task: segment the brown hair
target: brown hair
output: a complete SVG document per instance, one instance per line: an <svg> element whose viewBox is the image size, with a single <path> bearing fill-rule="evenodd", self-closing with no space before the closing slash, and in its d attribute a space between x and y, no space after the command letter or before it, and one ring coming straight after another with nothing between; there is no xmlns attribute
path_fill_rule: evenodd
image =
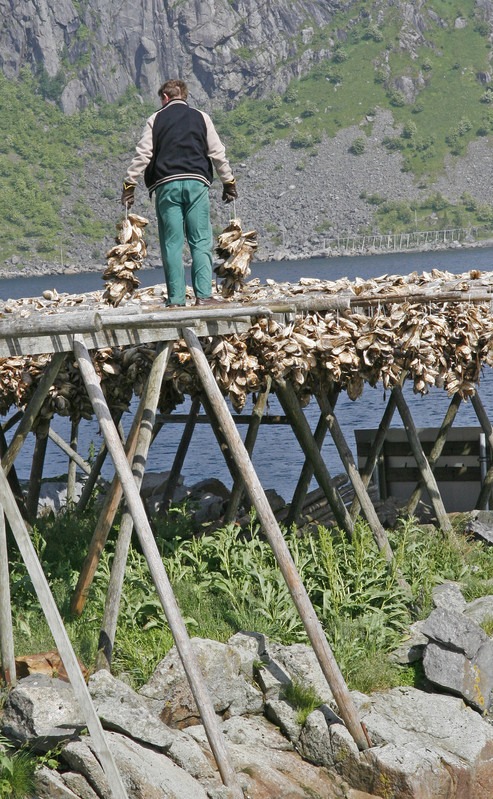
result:
<svg viewBox="0 0 493 799"><path fill-rule="evenodd" d="M186 84L183 80L177 79L171 79L164 82L158 91L158 94L162 99L165 94L171 99L180 98L186 101L188 93L188 89Z"/></svg>

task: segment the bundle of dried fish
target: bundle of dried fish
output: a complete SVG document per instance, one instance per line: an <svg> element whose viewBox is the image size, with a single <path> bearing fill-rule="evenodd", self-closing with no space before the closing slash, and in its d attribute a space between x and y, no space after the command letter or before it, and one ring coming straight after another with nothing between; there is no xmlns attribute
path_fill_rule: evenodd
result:
<svg viewBox="0 0 493 799"><path fill-rule="evenodd" d="M103 274L103 279L109 281L105 284L106 290L103 296L104 300L115 307L127 296L131 296L140 283L134 272L141 268L143 260L148 254L143 236L143 228L148 224L148 220L131 212L117 226L119 232L115 239L116 245L106 253L107 267Z"/></svg>
<svg viewBox="0 0 493 799"><path fill-rule="evenodd" d="M218 237L218 244L216 248L216 252L220 259L223 259L223 263L215 267L214 271L219 278L225 278L222 284L222 295L229 298L237 291L241 291L244 285L245 278L250 274L250 263L258 245L256 231L242 232L241 219L233 219L230 223Z"/></svg>

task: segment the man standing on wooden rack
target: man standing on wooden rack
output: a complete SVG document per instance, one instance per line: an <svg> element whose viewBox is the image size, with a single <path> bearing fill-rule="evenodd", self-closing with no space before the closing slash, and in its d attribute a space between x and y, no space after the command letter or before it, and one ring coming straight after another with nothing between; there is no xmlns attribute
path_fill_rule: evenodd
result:
<svg viewBox="0 0 493 799"><path fill-rule="evenodd" d="M192 283L196 298L196 305L214 305L222 300L212 297L212 230L210 218L209 188L213 179L213 164L223 185L222 200L229 203L238 196L234 177L222 143L209 116L205 113L190 107L186 101L188 93L186 82L176 78L165 82L158 91L163 107L148 118L134 157L125 176L121 201L127 207L133 205L135 185L142 172L151 197L154 191L160 245L168 293L167 307L185 306L186 287L183 260L183 247L186 234L192 257Z"/></svg>

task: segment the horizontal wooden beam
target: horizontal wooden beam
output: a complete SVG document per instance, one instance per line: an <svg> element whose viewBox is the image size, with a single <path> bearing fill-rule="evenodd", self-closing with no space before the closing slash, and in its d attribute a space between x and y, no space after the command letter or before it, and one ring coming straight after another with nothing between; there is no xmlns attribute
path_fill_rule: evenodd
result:
<svg viewBox="0 0 493 799"><path fill-rule="evenodd" d="M174 413L170 414L158 414L155 421L165 424L172 423L185 424L189 418L189 414L179 414ZM270 425L289 425L290 423L285 415L277 415L273 416L266 416L262 417L261 424ZM233 419L237 425L250 424L253 418L252 414L231 414ZM196 424L205 424L209 426L210 422L206 414L202 414L197 417Z"/></svg>

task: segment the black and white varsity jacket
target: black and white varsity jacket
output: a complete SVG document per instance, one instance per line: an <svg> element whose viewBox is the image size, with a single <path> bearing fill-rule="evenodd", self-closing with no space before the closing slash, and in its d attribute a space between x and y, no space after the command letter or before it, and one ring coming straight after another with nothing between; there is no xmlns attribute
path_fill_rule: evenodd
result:
<svg viewBox="0 0 493 799"><path fill-rule="evenodd" d="M193 179L201 181L209 186L213 179L213 165L222 183L233 182L234 177L225 153L225 149L210 118L206 113L190 107L185 100L177 98L171 100L162 108L147 119L143 134L136 148L136 153L127 171L124 181L125 185L135 185L142 172L150 195L159 186L170 181L182 179Z"/></svg>

